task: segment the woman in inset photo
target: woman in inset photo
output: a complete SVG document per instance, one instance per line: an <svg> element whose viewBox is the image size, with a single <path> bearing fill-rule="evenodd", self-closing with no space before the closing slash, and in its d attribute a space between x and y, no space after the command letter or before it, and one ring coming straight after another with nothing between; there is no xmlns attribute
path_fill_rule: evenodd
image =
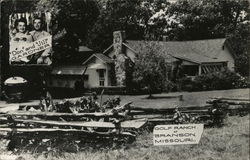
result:
<svg viewBox="0 0 250 160"><path fill-rule="evenodd" d="M32 37L27 30L27 22L25 18L20 18L22 19L17 19L15 22L15 28L16 32L13 36L10 41L10 50L14 50L18 51L22 49L23 46L25 46L25 44L33 42L33 38ZM26 56L25 58L19 59L13 62L21 63L25 63L29 62L29 60Z"/></svg>

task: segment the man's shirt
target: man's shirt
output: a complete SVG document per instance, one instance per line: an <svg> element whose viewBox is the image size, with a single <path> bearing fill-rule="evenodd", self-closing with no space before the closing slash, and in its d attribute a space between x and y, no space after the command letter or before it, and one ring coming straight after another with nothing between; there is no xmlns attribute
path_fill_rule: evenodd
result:
<svg viewBox="0 0 250 160"><path fill-rule="evenodd" d="M48 32L44 31L34 31L36 30L32 31L31 30L30 34L33 38L34 41L38 40L44 37L50 36L50 34Z"/></svg>
<svg viewBox="0 0 250 160"><path fill-rule="evenodd" d="M50 36L50 34L48 32L44 31L34 31L36 30L30 32L31 37L32 35L33 41L35 41L45 37ZM41 57L42 55L42 57L47 56L49 56L51 51L50 47L49 49L47 49L43 51L42 51L38 53L42 53Z"/></svg>

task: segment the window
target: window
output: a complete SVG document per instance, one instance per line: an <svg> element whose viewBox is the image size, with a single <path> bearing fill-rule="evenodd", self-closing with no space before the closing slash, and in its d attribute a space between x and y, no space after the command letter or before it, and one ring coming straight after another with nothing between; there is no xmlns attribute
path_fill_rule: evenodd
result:
<svg viewBox="0 0 250 160"><path fill-rule="evenodd" d="M100 86L104 86L104 80L100 80L99 83Z"/></svg>
<svg viewBox="0 0 250 160"><path fill-rule="evenodd" d="M104 78L104 72L105 70L104 69L100 69L99 72L99 76L100 78Z"/></svg>
<svg viewBox="0 0 250 160"><path fill-rule="evenodd" d="M99 86L104 86L105 78L105 69L100 69L99 72Z"/></svg>
<svg viewBox="0 0 250 160"><path fill-rule="evenodd" d="M189 76L194 76L198 75L198 65L185 65L187 66L183 66L183 74Z"/></svg>

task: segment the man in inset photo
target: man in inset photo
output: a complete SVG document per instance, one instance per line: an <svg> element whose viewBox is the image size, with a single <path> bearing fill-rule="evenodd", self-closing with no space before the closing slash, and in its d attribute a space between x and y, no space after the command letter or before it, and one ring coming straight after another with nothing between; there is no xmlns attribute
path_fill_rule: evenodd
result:
<svg viewBox="0 0 250 160"><path fill-rule="evenodd" d="M31 55L31 63L34 64L45 64L50 65L52 62L50 56L51 58L51 55L52 49L50 48L44 50L34 54L35 55ZM33 41L36 41L42 38L50 36L50 34L44 30L42 29L43 25L42 19L40 18L34 18L33 22L33 26L34 30L30 32L31 35L33 39Z"/></svg>

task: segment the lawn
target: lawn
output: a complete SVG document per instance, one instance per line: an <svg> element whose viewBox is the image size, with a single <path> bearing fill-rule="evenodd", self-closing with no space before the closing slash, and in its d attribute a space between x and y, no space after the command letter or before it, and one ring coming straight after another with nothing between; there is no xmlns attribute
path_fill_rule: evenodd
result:
<svg viewBox="0 0 250 160"><path fill-rule="evenodd" d="M139 135L134 143L125 145L117 148L107 149L84 148L80 151L76 153L66 153L51 152L55 154L45 154L41 153L35 154L26 153L24 152L20 154L26 160L85 160L124 160L180 160L178 159L192 160L249 160L249 141L250 137L249 124L249 115L242 117L237 116L227 117L224 126L220 128L205 128L199 144L195 145L158 146L153 146L153 137L152 132L144 131ZM133 100L133 104L137 106L148 107L155 107L160 108L165 107L186 106L201 105L205 105L205 101L210 97L220 97L245 98L249 98L249 89L238 89L234 90L213 91L205 92L187 92L163 94L157 94L156 97L173 96L182 94L185 101L180 101L176 98L146 99L147 95L133 96L121 96L122 104ZM4 141L0 141L0 160L8 160L6 157L1 159L1 155L8 155L13 158L17 156L5 150ZM104 100L111 96L104 95L103 100Z"/></svg>
<svg viewBox="0 0 250 160"><path fill-rule="evenodd" d="M64 153L57 157L61 153L49 154L48 156L33 154L22 153L21 156L26 160L93 160L177 160L181 159L190 160L249 160L249 115L244 117L233 116L226 119L226 123L223 127L219 128L206 128L203 133L202 137L199 144L195 145L187 145L165 146L153 146L152 133L145 132L137 138L136 142L119 148L113 149L102 149L104 150L87 149L77 153ZM9 154L8 152L2 150L2 153Z"/></svg>
<svg viewBox="0 0 250 160"><path fill-rule="evenodd" d="M211 97L221 97L242 98L249 98L249 94L250 90L248 88L246 89L239 89L223 90L213 91L191 92L183 92L165 93L152 95L157 99L147 99L148 95L119 95L121 99L121 104L123 104L129 102L133 102L132 104L136 106L143 107L148 108L146 107L163 108L170 108L178 106L180 107L195 106L201 106L206 105L206 100L208 100L210 96ZM0 101L0 111L15 110L17 109L19 104L5 104L7 103L3 101ZM118 95L104 95L102 99L102 102L106 101L109 98L113 98ZM29 102L21 103L20 104L25 105L34 104L38 104L39 102L38 100L34 100ZM177 96L179 95L183 95L183 101L179 101L179 98L163 98L166 97ZM99 97L98 102L100 102L100 96L97 97Z"/></svg>
<svg viewBox="0 0 250 160"><path fill-rule="evenodd" d="M147 99L148 95L128 96L125 95L121 96L121 103L133 102L133 105L142 107L165 108L170 108L178 106L180 107L195 106L201 106L206 105L206 101L207 99L208 101L209 97L220 97L241 98L249 98L250 89L233 89L231 90L222 90L212 91L192 92L181 92L169 93L155 94L156 99ZM179 101L179 98L163 98L166 97L177 96L179 95L183 95L183 101ZM109 97L115 97L113 96L109 96L105 95L103 98L104 100L108 98Z"/></svg>

